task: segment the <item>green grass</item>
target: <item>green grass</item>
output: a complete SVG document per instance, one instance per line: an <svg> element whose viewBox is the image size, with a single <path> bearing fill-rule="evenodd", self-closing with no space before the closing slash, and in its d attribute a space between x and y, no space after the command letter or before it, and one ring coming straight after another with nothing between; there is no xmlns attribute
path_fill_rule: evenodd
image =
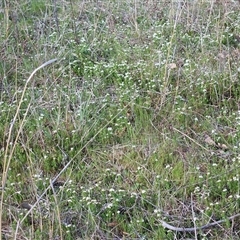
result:
<svg viewBox="0 0 240 240"><path fill-rule="evenodd" d="M1 239L178 239L239 239L240 216L228 221L228 217L240 214L240 167L239 138L240 112L239 108L240 90L239 84L240 70L240 6L238 2L217 3L205 2L192 3L188 1L181 3L158 1L112 1L106 0L99 2L73 0L69 1L2 1L0 11L1 28L0 43L1 48L0 55L0 125L1 213ZM189 232L175 231L163 228L161 220L181 228L197 227L219 220L227 221L203 231ZM32 73L45 62L55 58L59 60L43 68L29 78ZM35 206L30 210L25 203Z"/></svg>

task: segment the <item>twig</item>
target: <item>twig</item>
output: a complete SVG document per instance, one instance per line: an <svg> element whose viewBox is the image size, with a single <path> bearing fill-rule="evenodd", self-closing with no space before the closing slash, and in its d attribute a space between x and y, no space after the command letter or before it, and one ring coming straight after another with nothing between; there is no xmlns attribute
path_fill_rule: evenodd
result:
<svg viewBox="0 0 240 240"><path fill-rule="evenodd" d="M177 132L188 138L189 140L193 142L200 147L205 150L209 152L209 149L205 148L204 146L200 144L192 138L188 136L188 135L183 132L179 130L174 127L172 129Z"/></svg>
<svg viewBox="0 0 240 240"><path fill-rule="evenodd" d="M160 220L161 223L163 227L168 229L171 230L179 232L193 232L202 230L207 229L214 226L218 225L227 221L233 220L234 218L239 217L240 217L240 213L238 214L237 214L227 218L228 219L216 221L212 223L207 224L199 227L186 228L182 227L176 227L172 225L171 225L166 222L162 220Z"/></svg>

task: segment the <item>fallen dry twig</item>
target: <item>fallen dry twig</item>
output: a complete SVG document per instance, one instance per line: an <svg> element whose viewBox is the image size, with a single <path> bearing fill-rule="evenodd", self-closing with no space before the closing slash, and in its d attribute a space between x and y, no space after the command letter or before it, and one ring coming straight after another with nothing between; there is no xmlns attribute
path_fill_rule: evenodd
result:
<svg viewBox="0 0 240 240"><path fill-rule="evenodd" d="M160 220L161 223L163 227L168 229L171 230L179 232L193 232L201 230L207 229L214 226L218 225L225 222L229 220L232 220L237 217L240 217L240 213L238 214L237 214L225 219L226 220L221 220L210 223L199 227L186 228L182 227L177 227L173 226L162 220Z"/></svg>

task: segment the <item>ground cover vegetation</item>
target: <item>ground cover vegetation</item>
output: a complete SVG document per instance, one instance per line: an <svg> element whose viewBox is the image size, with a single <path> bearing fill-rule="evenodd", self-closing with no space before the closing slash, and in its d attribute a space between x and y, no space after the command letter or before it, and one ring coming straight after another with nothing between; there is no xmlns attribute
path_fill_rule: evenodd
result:
<svg viewBox="0 0 240 240"><path fill-rule="evenodd" d="M240 235L240 86L240 6L238 1L139 1L134 0L120 1L115 0L91 1L2 0L0 11L1 26L0 37L0 123L1 215L1 239L239 239ZM44 62L58 58L50 64L43 67L31 75Z"/></svg>

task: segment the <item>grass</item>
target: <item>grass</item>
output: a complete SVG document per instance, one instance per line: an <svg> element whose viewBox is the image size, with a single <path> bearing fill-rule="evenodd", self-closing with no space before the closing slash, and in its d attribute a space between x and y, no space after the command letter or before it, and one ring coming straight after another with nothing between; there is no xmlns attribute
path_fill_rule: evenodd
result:
<svg viewBox="0 0 240 240"><path fill-rule="evenodd" d="M144 2L130 1L35 1L2 1L0 11L1 26L0 99L0 127L1 210L2 214L0 222L2 239L239 239L240 179L239 131L240 119L239 101L240 97L239 76L240 19L238 2L185 2L149 1ZM193 232L167 229L165 222L177 228L194 228ZM196 228L220 220L226 221L203 230ZM43 67L44 63L56 57L57 61Z"/></svg>

